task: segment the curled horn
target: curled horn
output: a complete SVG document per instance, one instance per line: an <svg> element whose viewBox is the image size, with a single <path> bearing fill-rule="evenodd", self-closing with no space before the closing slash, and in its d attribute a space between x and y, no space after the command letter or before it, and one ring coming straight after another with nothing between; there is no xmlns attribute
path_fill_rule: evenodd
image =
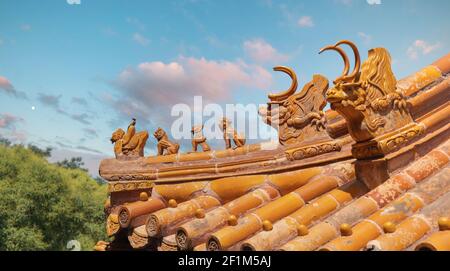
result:
<svg viewBox="0 0 450 271"><path fill-rule="evenodd" d="M296 92L298 85L297 77L295 73L291 68L283 66L277 66L272 69L275 71L280 71L285 73L289 75L292 80L290 87L287 90L277 94L272 94L274 93L269 94L268 96L271 101L281 101L287 98Z"/></svg>
<svg viewBox="0 0 450 271"><path fill-rule="evenodd" d="M343 80L347 82L355 78L358 73L360 69L361 65L360 55L356 45L350 41L346 40L343 40L336 43L335 47L340 46L338 45L344 44L348 45L352 48L354 55L355 61L355 65L353 70L351 74L343 77Z"/></svg>
<svg viewBox="0 0 450 271"><path fill-rule="evenodd" d="M339 47L331 45L330 45L323 48L319 51L319 55L320 54L325 51L329 50L333 50L336 51L342 56L344 63L345 66L343 71L341 75L333 81L335 84L340 81L346 76L347 76L350 68L349 60L348 57L343 49Z"/></svg>

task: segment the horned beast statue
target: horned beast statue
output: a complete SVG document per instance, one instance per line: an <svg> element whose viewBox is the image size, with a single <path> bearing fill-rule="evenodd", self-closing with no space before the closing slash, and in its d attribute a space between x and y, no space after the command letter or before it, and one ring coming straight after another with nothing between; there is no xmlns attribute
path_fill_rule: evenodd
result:
<svg viewBox="0 0 450 271"><path fill-rule="evenodd" d="M331 103L331 108L339 112L347 121L350 133L357 142L363 142L369 140L405 125L412 121L407 108L407 104L405 99L400 92L396 91L396 79L391 68L391 58L387 50L383 48L375 48L368 51L368 59L361 64L359 52L355 44L347 40L342 40L333 45L327 46L321 49L319 53L329 50L333 50L339 53L343 59L344 63L344 69L342 75L337 78L333 81L334 86L326 92L326 100ZM343 49L338 46L344 44L350 46L353 51L355 59L355 65L351 74L348 74L350 66L348 57Z"/></svg>
<svg viewBox="0 0 450 271"><path fill-rule="evenodd" d="M305 85L300 93L296 93L298 84L295 72L291 68L280 66L274 67L274 71L281 71L287 74L291 77L292 81L291 85L288 90L282 92L277 94L268 94L270 101L267 106L260 108L259 113L264 122L278 130L279 140L280 144L284 145L297 143L305 139L320 136L329 138L325 130L326 119L323 110L326 104L325 93L328 88L328 79L321 75L314 75L312 80Z"/></svg>
<svg viewBox="0 0 450 271"><path fill-rule="evenodd" d="M114 151L116 158L124 156L135 156L142 157L144 154L144 148L149 135L147 131L143 131L136 133L135 124L136 126L136 120L134 117L129 125L126 132L120 128L113 132L111 138L111 142L115 144L114 147Z"/></svg>

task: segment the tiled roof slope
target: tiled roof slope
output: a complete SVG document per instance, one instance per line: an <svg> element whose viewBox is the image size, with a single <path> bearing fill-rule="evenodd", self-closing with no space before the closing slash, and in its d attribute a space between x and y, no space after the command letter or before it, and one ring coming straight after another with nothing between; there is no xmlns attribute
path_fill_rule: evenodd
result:
<svg viewBox="0 0 450 271"><path fill-rule="evenodd" d="M395 231L395 225L412 215L432 202L449 199L447 192L450 191L450 180L448 164L450 152L450 140L416 161L381 185L337 212L323 221L310 228L308 234L294 238L279 248L283 250L359 250L365 248L368 242L387 232ZM437 224L438 217L434 217L427 221L430 225ZM443 205L442 209L450 210L450 205ZM421 233L415 241L425 234L428 230ZM409 244L402 247L398 247L397 250L405 249ZM442 210L442 215L445 215L445 210Z"/></svg>
<svg viewBox="0 0 450 271"><path fill-rule="evenodd" d="M155 183L152 187L136 188L111 193L111 197L104 206L107 216L107 234L115 237L112 243L98 243L96 250L131 248L153 250L287 250L302 251L317 250L450 250L450 139L450 107L449 103L450 77L450 54L414 74L397 82L397 90L407 96L408 105L415 125L422 128L420 136L386 154L381 163L390 174L381 183L368 183L360 172L377 172L378 166L362 159L354 159L346 149L346 156L332 156L341 158L317 164L307 164L316 157L298 161L300 168L280 167L273 171L242 175L237 171L231 176L201 181L166 183Z"/></svg>
<svg viewBox="0 0 450 271"><path fill-rule="evenodd" d="M189 241L196 245L204 239L201 238L215 230L222 227L244 215L253 211L264 217L272 215L278 216L302 206L304 202L316 196L349 182L354 179L354 167L349 163L339 163L327 166L270 175L260 175L225 178L209 182L203 182L200 186L189 183L173 185L156 185L153 190L152 197L148 198L145 192L141 192L141 200L124 204L119 208L113 209L108 217L108 223L115 226L107 228L110 235L116 235L121 231L129 232L129 239L132 245L136 242L136 247L147 246L152 242L146 240L143 244L140 239L158 239L176 234L179 226L185 231L190 234ZM281 211L280 215L272 213L273 207L277 208ZM173 198L174 194L178 194L178 199ZM185 198L180 197L183 193Z"/></svg>

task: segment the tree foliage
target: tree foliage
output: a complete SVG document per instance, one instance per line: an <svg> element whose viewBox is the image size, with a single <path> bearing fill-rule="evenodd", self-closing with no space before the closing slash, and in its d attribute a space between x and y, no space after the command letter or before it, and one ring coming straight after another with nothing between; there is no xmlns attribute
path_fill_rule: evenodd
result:
<svg viewBox="0 0 450 271"><path fill-rule="evenodd" d="M0 136L0 144L2 145L9 146L11 145L11 141L8 139L4 138Z"/></svg>
<svg viewBox="0 0 450 271"><path fill-rule="evenodd" d="M50 147L45 148L47 149L42 149L38 147L37 146L32 144L28 144L28 149L35 153L37 155L41 157L50 157L51 155L52 148Z"/></svg>
<svg viewBox="0 0 450 271"><path fill-rule="evenodd" d="M56 163L58 166L70 169L80 169L87 172L88 170L85 168L83 168L84 164L81 157L73 157L70 159L71 160L65 159L62 161Z"/></svg>
<svg viewBox="0 0 450 271"><path fill-rule="evenodd" d="M76 168L64 168L46 161L46 151L38 152L33 148L17 145L9 147L5 144L0 144L0 250L66 250L67 243L71 240L79 241L83 250L91 250L96 241L106 238L104 227L103 203L107 195L106 186L100 184L94 180L83 170Z"/></svg>

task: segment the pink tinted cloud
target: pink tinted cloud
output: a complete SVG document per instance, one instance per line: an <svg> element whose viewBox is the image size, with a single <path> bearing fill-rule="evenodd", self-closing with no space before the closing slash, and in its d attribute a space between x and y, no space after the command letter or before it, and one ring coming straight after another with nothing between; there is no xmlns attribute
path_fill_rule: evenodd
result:
<svg viewBox="0 0 450 271"><path fill-rule="evenodd" d="M220 61L208 60L204 58L180 57L177 62L166 63L160 62L147 62L139 64L136 68L128 68L119 75L118 84L128 92L141 98L151 98L163 103L167 102L172 103L174 100L181 101L187 96L201 95L207 98L215 98L220 99L229 97L230 92L237 87L243 86L261 88L268 87L271 82L271 74L264 69L256 65L249 65L240 60L232 62L228 61Z"/></svg>
<svg viewBox="0 0 450 271"><path fill-rule="evenodd" d="M5 93L16 97L19 98L27 99L27 95L24 92L18 91L16 89L13 85L7 78L0 75L0 92L5 92Z"/></svg>
<svg viewBox="0 0 450 271"><path fill-rule="evenodd" d="M15 130L16 126L16 125L18 122L22 122L23 120L22 118L8 113L2 113L4 114L0 114L0 128L7 129Z"/></svg>
<svg viewBox="0 0 450 271"><path fill-rule="evenodd" d="M180 103L191 104L194 96L202 96L203 101L220 103L225 102L232 97L232 92L240 88L257 89L266 89L271 85L272 79L271 74L263 67L253 64L248 64L241 60L231 61L216 61L203 58L179 57L176 62L164 63L159 61L142 63L134 67L127 68L119 74L116 83L121 95L120 99L109 98L109 102L124 116L131 117L137 117L145 119L149 122L158 118L167 119L170 113L171 106Z"/></svg>
<svg viewBox="0 0 450 271"><path fill-rule="evenodd" d="M13 142L25 142L27 138L27 133L24 131L18 131L17 128L17 124L24 122L24 119L20 117L7 113L0 113L0 129L3 129L3 131L0 135L4 135L7 138Z"/></svg>
<svg viewBox="0 0 450 271"><path fill-rule="evenodd" d="M22 142L22 143L26 141L28 137L27 133L24 131L11 131L9 134L9 139L14 142Z"/></svg>
<svg viewBox="0 0 450 271"><path fill-rule="evenodd" d="M423 55L426 55L431 53L435 51L440 48L441 48L442 44L439 42L433 43L435 44L430 44L429 42L422 40L415 40L411 46L407 48L407 54L410 59L417 59L420 53Z"/></svg>
<svg viewBox="0 0 450 271"><path fill-rule="evenodd" d="M0 76L0 89L1 89L7 92L7 93L11 93L11 94L15 92L15 88L14 87L8 79L2 76Z"/></svg>
<svg viewBox="0 0 450 271"><path fill-rule="evenodd" d="M248 40L244 42L243 46L245 51L249 56L252 60L258 63L270 63L285 62L290 58L286 55L279 53L273 46L262 39L251 39L253 40Z"/></svg>

